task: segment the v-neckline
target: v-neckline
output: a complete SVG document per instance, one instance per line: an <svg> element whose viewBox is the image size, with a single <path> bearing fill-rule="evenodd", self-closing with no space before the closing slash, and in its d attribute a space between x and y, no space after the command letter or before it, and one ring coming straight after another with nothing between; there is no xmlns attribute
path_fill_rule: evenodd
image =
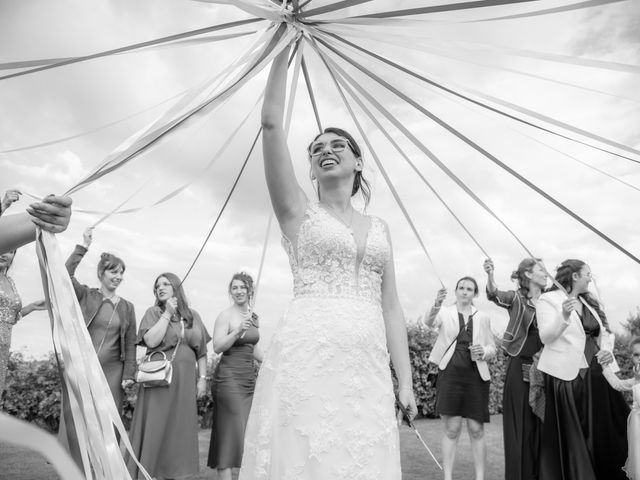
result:
<svg viewBox="0 0 640 480"><path fill-rule="evenodd" d="M361 250L354 230L351 226L351 228L339 219L320 203L316 204L322 209L325 214L348 232L356 248L356 256L355 261L356 277L359 277L360 268L366 255L370 234L373 227L373 220L371 216L366 215L369 223L364 238Z"/></svg>

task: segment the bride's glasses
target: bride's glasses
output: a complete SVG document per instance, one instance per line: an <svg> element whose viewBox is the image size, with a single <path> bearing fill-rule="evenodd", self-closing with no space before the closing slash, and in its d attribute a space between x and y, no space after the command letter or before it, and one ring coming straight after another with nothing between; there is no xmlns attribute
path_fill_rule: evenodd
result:
<svg viewBox="0 0 640 480"><path fill-rule="evenodd" d="M344 139L337 139L330 142L329 145L330 149L335 153L343 152L346 148L350 147L348 140ZM325 143L319 142L311 145L309 151L311 156L314 157L321 155L325 149L327 144Z"/></svg>

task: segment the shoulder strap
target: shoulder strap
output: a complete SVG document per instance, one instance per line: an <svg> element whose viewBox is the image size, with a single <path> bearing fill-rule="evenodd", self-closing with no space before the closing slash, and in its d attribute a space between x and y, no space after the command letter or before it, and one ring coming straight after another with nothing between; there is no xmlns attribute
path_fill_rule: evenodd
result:
<svg viewBox="0 0 640 480"><path fill-rule="evenodd" d="M182 318L180 320L181 328L181 332L174 350L170 360L172 363L176 356L179 347L183 336L184 334L184 322Z"/></svg>
<svg viewBox="0 0 640 480"><path fill-rule="evenodd" d="M441 358L445 358L444 357L453 345L458 340L460 335L464 329L460 328L458 333L457 335L449 345L443 354ZM469 316L469 321L471 321L471 320L477 311L475 312ZM466 328L466 323L465 326Z"/></svg>

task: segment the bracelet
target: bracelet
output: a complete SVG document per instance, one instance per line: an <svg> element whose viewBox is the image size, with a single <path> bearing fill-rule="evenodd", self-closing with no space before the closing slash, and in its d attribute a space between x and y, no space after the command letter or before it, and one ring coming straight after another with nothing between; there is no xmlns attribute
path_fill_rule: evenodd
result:
<svg viewBox="0 0 640 480"><path fill-rule="evenodd" d="M205 375L201 375L200 374L199 379L207 379L207 376Z"/></svg>
<svg viewBox="0 0 640 480"><path fill-rule="evenodd" d="M406 387L400 387L398 391L408 391L412 393L413 393L413 387L409 387L405 386Z"/></svg>

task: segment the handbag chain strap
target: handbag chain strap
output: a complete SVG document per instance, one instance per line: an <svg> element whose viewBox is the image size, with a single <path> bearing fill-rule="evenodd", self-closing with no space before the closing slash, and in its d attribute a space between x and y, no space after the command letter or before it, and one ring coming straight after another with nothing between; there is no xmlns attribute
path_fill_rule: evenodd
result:
<svg viewBox="0 0 640 480"><path fill-rule="evenodd" d="M96 354L99 354L102 348L109 330L109 328L115 315L118 304L119 304L120 299L119 297L113 305L113 310L109 320L103 337L96 351Z"/></svg>
<svg viewBox="0 0 640 480"><path fill-rule="evenodd" d="M174 360L177 354L178 349L180 345L182 338L184 334L184 322L181 317L180 321L181 327L181 332L174 350L171 357L170 362L172 363Z"/></svg>

